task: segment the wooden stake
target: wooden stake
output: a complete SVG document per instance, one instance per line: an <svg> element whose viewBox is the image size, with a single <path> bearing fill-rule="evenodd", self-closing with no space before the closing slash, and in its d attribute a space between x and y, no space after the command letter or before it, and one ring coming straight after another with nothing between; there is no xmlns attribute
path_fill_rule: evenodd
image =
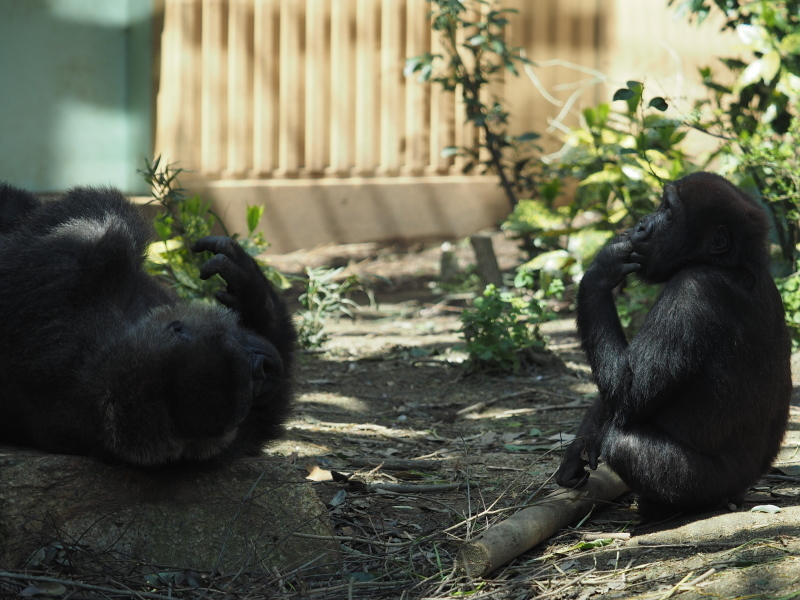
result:
<svg viewBox="0 0 800 600"><path fill-rule="evenodd" d="M490 236L482 234L476 234L471 237L470 241L474 251L479 275L484 285L493 284L499 288L503 285L501 272L499 268L492 244L492 240Z"/></svg>

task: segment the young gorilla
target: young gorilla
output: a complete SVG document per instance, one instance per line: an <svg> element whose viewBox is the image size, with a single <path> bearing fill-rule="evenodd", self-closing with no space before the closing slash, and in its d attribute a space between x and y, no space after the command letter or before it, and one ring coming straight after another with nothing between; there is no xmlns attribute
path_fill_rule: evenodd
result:
<svg viewBox="0 0 800 600"><path fill-rule="evenodd" d="M296 336L284 303L253 261L233 239L209 236L196 241L193 251L212 251L215 255L202 268L203 279L219 273L228 285L217 297L228 309L181 302L174 293L143 272L142 263L152 231L134 206L113 189L74 188L58 201L43 202L27 192L0 183L0 441L37 447L50 452L91 455L114 461L147 466L234 456L258 451L264 443L279 436L290 409L292 358Z"/></svg>
<svg viewBox="0 0 800 600"><path fill-rule="evenodd" d="M582 280L578 298L578 330L599 390L599 397L580 425L577 438L567 449L555 478L561 486L581 486L589 475L584 466L595 469L601 456L639 496L640 513L646 518L659 518L680 512L699 512L742 503L748 487L769 469L783 438L792 388L790 369L790 344L781 299L769 272L768 217L755 201L720 176L699 172L665 186L661 207L602 250ZM628 344L621 328L611 291L633 272L646 282L666 284L638 334Z"/></svg>

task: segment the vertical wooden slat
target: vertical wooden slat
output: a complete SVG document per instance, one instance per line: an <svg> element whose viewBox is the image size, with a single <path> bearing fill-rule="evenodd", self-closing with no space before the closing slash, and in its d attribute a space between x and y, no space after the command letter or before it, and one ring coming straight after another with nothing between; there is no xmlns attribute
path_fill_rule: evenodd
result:
<svg viewBox="0 0 800 600"><path fill-rule="evenodd" d="M404 64L404 41L401 36L402 30L401 26L406 17L404 7L405 2L398 0L382 0L381 11L381 59L380 134L380 152L381 160L379 174L384 175L397 175L402 165L405 128L404 100L406 83L403 77L402 71L398 72L398 65Z"/></svg>
<svg viewBox="0 0 800 600"><path fill-rule="evenodd" d="M466 120L467 115L463 98L463 85L456 86L454 97L455 101L455 146L460 147L470 147L475 144L476 136L476 131L474 125ZM457 156L454 161L450 172L457 175L462 174L465 164L471 160L462 156ZM460 29L457 34L457 46L460 48L471 36L475 34L475 29L468 30ZM472 69L473 65L471 54L462 49L461 56L467 69ZM473 13L468 13L466 18L474 20L478 17Z"/></svg>
<svg viewBox="0 0 800 600"><path fill-rule="evenodd" d="M452 157L442 157L442 149L455 145L455 98L453 92L445 92L437 85L433 85L431 91L430 134L430 147L427 171L430 175L446 174L449 170L453 163ZM431 54L445 55L440 33L431 31Z"/></svg>
<svg viewBox="0 0 800 600"><path fill-rule="evenodd" d="M305 117L305 172L309 175L321 175L325 170L327 158L328 125L329 121L328 112L330 105L328 95L329 87L327 83L329 75L328 62L330 55L327 40L327 29L330 7L329 0L307 0L306 20Z"/></svg>
<svg viewBox="0 0 800 600"><path fill-rule="evenodd" d="M281 0L280 17L280 76L279 155L279 170L276 174L280 176L296 176L301 165L302 155L302 101L303 93L300 57L302 34L301 4L303 0Z"/></svg>
<svg viewBox="0 0 800 600"><path fill-rule="evenodd" d="M504 97L502 92L504 85L505 70L501 69L495 74L490 83L483 86L479 96L480 102L490 110L493 103L494 97ZM483 163L489 162L491 155L489 151L486 147L482 147L479 152L480 161ZM476 15L476 19L483 19L488 11L493 8L487 4L479 6L480 15ZM484 127L476 127L476 134L481 143L485 143L486 137ZM496 133L498 128L496 125L490 124L492 130Z"/></svg>
<svg viewBox="0 0 800 600"><path fill-rule="evenodd" d="M430 96L430 85L419 82L417 78L409 78L406 82L406 129L405 160L404 173L411 175L421 175L428 162L430 125L428 121ZM408 3L406 17L406 28L407 32L406 51L409 56L414 56L429 51L429 27L427 15L429 9L426 4L413 0ZM402 63L394 68L401 68Z"/></svg>
<svg viewBox="0 0 800 600"><path fill-rule="evenodd" d="M356 146L356 156L354 173L358 175L368 175L373 174L378 163L376 155L378 134L375 118L380 79L376 77L377 24L378 20L378 3L374 0L357 0L356 48L356 134L354 142Z"/></svg>
<svg viewBox="0 0 800 600"><path fill-rule="evenodd" d="M225 119L227 102L226 87L227 53L227 0L202 0L202 42L201 46L202 68L201 91L200 103L201 119L200 168L203 175L209 177L218 177L223 169L225 162L226 137L225 130Z"/></svg>
<svg viewBox="0 0 800 600"><path fill-rule="evenodd" d="M250 177L269 177L278 165L277 154L278 77L277 59L278 53L278 9L279 0L254 0L254 18L253 131L253 170Z"/></svg>
<svg viewBox="0 0 800 600"><path fill-rule="evenodd" d="M161 75L162 84L159 91L158 103L159 125L157 129L156 150L166 161L177 162L185 169L199 169L199 129L200 63L199 51L200 45L200 3L196 0L176 0L165 5L164 21L162 70Z"/></svg>
<svg viewBox="0 0 800 600"><path fill-rule="evenodd" d="M354 126L354 54L355 20L352 1L344 2L333 0L331 7L331 57L329 68L332 75L330 79L331 110L330 121L330 167L328 174L342 176L349 174L354 162L353 138L355 133Z"/></svg>
<svg viewBox="0 0 800 600"><path fill-rule="evenodd" d="M229 56L228 73L228 123L227 168L224 174L228 177L242 177L252 166L252 79L252 0L229 0L228 36Z"/></svg>

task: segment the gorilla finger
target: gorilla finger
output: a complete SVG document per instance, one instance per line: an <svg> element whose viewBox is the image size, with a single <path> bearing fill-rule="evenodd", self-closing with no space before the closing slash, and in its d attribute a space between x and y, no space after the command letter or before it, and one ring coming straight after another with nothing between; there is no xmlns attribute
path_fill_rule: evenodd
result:
<svg viewBox="0 0 800 600"><path fill-rule="evenodd" d="M630 259L635 262L640 263L645 259L645 255L643 255L634 251L630 255Z"/></svg>
<svg viewBox="0 0 800 600"><path fill-rule="evenodd" d="M223 253L227 246L231 246L232 240L225 236L205 236L195 241L192 245L192 251L200 253L198 252L208 251L216 254Z"/></svg>
<svg viewBox="0 0 800 600"><path fill-rule="evenodd" d="M229 285L235 286L243 279L244 275L238 266L224 254L217 254L206 262L200 269L200 277L205 280L216 274L220 275Z"/></svg>
<svg viewBox="0 0 800 600"><path fill-rule="evenodd" d="M622 274L627 275L641 270L641 265L637 263L626 263L622 265L621 272Z"/></svg>
<svg viewBox="0 0 800 600"><path fill-rule="evenodd" d="M209 251L218 254L224 255L236 263L240 264L249 257L235 240L225 236L207 236L198 240L193 244L192 249L196 252Z"/></svg>
<svg viewBox="0 0 800 600"><path fill-rule="evenodd" d="M594 446L589 448L588 453L588 465L591 470L596 470L598 466L599 452L599 448Z"/></svg>
<svg viewBox="0 0 800 600"><path fill-rule="evenodd" d="M233 294L223 291L219 291L216 295L217 300L222 304L232 310L236 312L241 314L243 310L243 305L239 297Z"/></svg>

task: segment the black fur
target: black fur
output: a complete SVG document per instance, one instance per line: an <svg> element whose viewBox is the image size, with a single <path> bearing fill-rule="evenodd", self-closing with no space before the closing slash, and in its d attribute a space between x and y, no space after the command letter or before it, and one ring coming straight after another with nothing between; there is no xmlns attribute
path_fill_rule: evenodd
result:
<svg viewBox="0 0 800 600"><path fill-rule="evenodd" d="M196 242L194 250L216 253L201 270L204 278L220 273L228 287L218 297L228 308L186 303L141 269L152 231L135 206L114 189L74 188L59 200L42 202L33 195L8 185L0 185L0 441L32 446L51 452L90 455L134 465L154 465L228 457L258 451L266 442L280 436L290 408L295 334L286 306L252 259L231 238L207 237Z"/></svg>
<svg viewBox="0 0 800 600"><path fill-rule="evenodd" d="M581 282L578 298L578 329L599 389L599 398L583 420L576 439L567 449L555 479L563 486L581 486L588 474L583 467L596 468L598 457L604 458L638 496L643 517L656 518L679 512L699 512L742 503L746 490L768 470L779 449L787 421L791 393L790 344L781 299L769 271L768 220L763 208L736 187L717 175L697 173L665 186L661 208L602 249ZM624 335L612 300L612 290L634 271L643 281L666 284L638 334L628 343Z"/></svg>

